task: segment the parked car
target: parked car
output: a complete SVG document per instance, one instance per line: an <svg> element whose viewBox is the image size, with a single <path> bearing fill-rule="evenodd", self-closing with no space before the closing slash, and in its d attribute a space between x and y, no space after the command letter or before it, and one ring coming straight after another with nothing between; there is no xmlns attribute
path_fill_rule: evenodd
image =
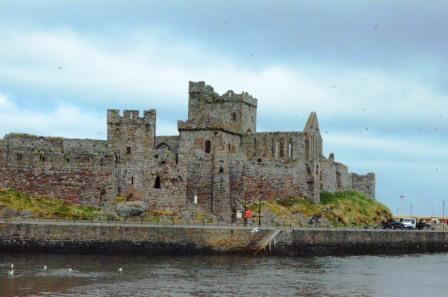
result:
<svg viewBox="0 0 448 297"><path fill-rule="evenodd" d="M401 220L400 220L403 224L405 229L416 229L417 223L417 219L415 218L405 218Z"/></svg>
<svg viewBox="0 0 448 297"><path fill-rule="evenodd" d="M405 227L403 223L401 222L399 222L392 220L385 222L382 223L382 228L385 229L404 229Z"/></svg>
<svg viewBox="0 0 448 297"><path fill-rule="evenodd" d="M431 225L430 225L426 223L422 220L420 220L416 225L416 229L421 230L431 230Z"/></svg>

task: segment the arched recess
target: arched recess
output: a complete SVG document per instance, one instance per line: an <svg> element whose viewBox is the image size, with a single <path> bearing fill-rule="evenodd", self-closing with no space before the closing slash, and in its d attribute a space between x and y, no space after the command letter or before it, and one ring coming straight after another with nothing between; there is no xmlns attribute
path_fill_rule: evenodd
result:
<svg viewBox="0 0 448 297"><path fill-rule="evenodd" d="M159 144L156 146L156 148L157 150L162 149L166 149L171 151L171 147L167 144L163 142Z"/></svg>

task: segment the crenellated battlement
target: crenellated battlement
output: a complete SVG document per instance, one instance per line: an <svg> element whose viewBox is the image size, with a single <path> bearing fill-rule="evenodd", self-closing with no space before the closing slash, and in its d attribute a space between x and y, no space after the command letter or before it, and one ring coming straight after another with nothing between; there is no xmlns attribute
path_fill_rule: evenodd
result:
<svg viewBox="0 0 448 297"><path fill-rule="evenodd" d="M107 114L107 124L116 124L125 123L132 124L130 123L139 124L146 124L150 123L155 122L156 116L156 109L145 110L142 117L139 110L123 110L121 115L120 110L114 109L108 109Z"/></svg>
<svg viewBox="0 0 448 297"><path fill-rule="evenodd" d="M230 90L221 95L215 92L214 88L202 82L189 82L189 100L188 121L198 123L205 128L208 123L213 123L217 120L224 125L226 129L236 133L256 132L256 120L257 100L246 92L238 94Z"/></svg>
<svg viewBox="0 0 448 297"><path fill-rule="evenodd" d="M189 81L189 94L192 95L192 94L201 96L206 99L207 103L232 102L230 101L244 103L252 107L257 107L257 99L248 93L244 91L238 94L232 90L228 90L228 91L221 95L214 91L213 87L209 85L206 85L204 81L195 82Z"/></svg>
<svg viewBox="0 0 448 297"><path fill-rule="evenodd" d="M120 154L129 160L135 160L148 157L154 147L156 128L156 110L152 109L144 111L142 116L138 110L123 110L122 114L120 114L120 110L112 109L107 110L107 140Z"/></svg>

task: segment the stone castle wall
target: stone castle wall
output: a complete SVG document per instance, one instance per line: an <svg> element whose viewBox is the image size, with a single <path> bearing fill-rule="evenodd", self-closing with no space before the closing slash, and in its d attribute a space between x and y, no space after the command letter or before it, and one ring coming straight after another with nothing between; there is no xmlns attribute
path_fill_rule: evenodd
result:
<svg viewBox="0 0 448 297"><path fill-rule="evenodd" d="M320 202L320 193L350 190L363 191L373 198L375 194L375 177L372 173L364 176L349 173L347 166L334 160L333 154L328 159L322 156L323 144L316 113L312 112L302 132L256 132L256 116L257 100L245 92L238 94L232 91L220 95L203 82L189 82L188 120L178 122L179 136L156 136L156 110L147 110L141 114L135 110L107 110L107 141L36 137L23 134L10 134L0 141L0 186L88 205L108 208L112 207L115 197L120 196L146 201L151 209L164 209L177 211L194 202L195 195L200 206L218 216L220 220L228 221L243 207L244 201L251 202L289 197L303 196L316 203Z"/></svg>
<svg viewBox="0 0 448 297"><path fill-rule="evenodd" d="M100 207L107 207L112 198L116 196L117 186L117 166L114 152L106 142L102 141L38 137L21 134L9 134L1 142L0 151L0 186L6 187L36 195L43 195L56 198L62 198L67 201Z"/></svg>
<svg viewBox="0 0 448 297"><path fill-rule="evenodd" d="M373 173L368 173L365 175L360 175L352 172L351 177L353 188L353 189L367 194L370 198L375 199L375 174Z"/></svg>

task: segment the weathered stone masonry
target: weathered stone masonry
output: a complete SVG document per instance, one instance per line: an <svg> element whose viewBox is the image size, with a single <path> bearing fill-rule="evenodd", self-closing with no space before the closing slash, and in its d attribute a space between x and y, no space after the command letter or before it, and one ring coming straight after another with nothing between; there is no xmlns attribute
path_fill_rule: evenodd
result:
<svg viewBox="0 0 448 297"><path fill-rule="evenodd" d="M167 209L177 211L192 203L196 194L200 206L217 215L221 220L230 221L243 207L244 202L295 196L303 196L318 203L322 191L334 192L355 189L375 198L375 174L361 175L349 173L347 166L334 160L333 153L327 158L322 155L322 139L316 113L311 113L303 131L291 132L256 132L257 100L245 92L239 94L229 91L220 95L203 82L189 82L189 95L188 120L178 122L179 136L156 136L156 110L149 110L140 115L138 111L107 110L107 141L40 137L23 134L8 134L0 142L0 186L39 195L43 195L99 207L110 208L116 195L131 195L147 201L151 209Z"/></svg>

